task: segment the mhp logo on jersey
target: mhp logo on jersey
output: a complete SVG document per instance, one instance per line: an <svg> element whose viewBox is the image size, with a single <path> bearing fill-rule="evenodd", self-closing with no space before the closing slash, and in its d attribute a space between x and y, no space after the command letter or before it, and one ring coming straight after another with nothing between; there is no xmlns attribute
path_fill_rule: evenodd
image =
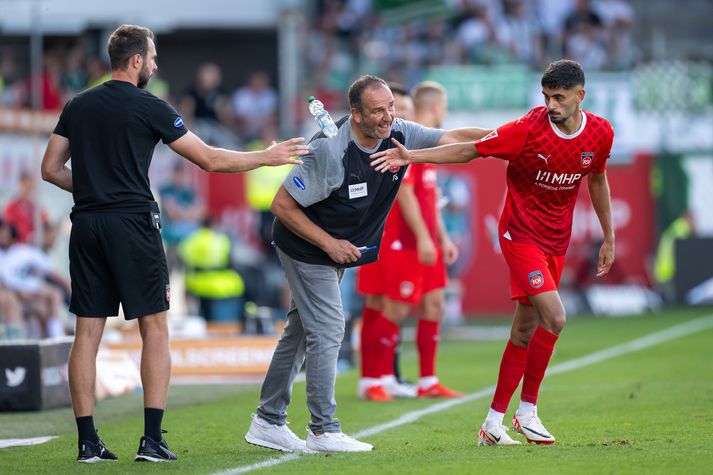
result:
<svg viewBox="0 0 713 475"><path fill-rule="evenodd" d="M304 190L306 189L306 186L302 179L296 176L294 177L293 178L293 182L299 189Z"/></svg>
<svg viewBox="0 0 713 475"><path fill-rule="evenodd" d="M537 270L528 274L528 278L531 286L536 289L542 287L544 284L544 279L541 271Z"/></svg>
<svg viewBox="0 0 713 475"><path fill-rule="evenodd" d="M592 152L583 152L581 155L581 165L584 169L588 168L591 164L593 160L594 153Z"/></svg>
<svg viewBox="0 0 713 475"><path fill-rule="evenodd" d="M182 118L181 117L177 117L174 122L174 127L178 128L184 125L184 122Z"/></svg>

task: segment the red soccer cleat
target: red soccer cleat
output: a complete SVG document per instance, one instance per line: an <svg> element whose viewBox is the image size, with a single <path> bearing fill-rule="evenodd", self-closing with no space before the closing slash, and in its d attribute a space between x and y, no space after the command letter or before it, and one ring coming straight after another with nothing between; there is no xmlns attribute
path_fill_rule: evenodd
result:
<svg viewBox="0 0 713 475"><path fill-rule="evenodd" d="M464 393L455 391L445 386L440 383L436 383L425 389L418 387L418 397L427 398L459 398L464 396Z"/></svg>
<svg viewBox="0 0 713 475"><path fill-rule="evenodd" d="M367 388L359 394L361 398L368 401L381 402L392 401L393 397L386 392L383 386L379 385L375 385Z"/></svg>

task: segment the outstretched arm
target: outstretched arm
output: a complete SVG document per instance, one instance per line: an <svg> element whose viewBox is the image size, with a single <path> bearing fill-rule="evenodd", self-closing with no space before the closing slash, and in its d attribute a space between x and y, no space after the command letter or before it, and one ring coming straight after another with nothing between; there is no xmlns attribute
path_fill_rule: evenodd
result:
<svg viewBox="0 0 713 475"><path fill-rule="evenodd" d="M493 131L490 129L486 129L475 127L471 127L469 128L460 128L447 130L441 137L437 145L444 145L465 142L474 142L484 137Z"/></svg>
<svg viewBox="0 0 713 475"><path fill-rule="evenodd" d="M392 138L391 140L395 147L374 153L369 157L373 159L371 166L383 173L391 167L398 167L408 165L412 163L433 163L437 164L458 163L465 163L479 156L472 142L455 143L431 148L410 151L396 140Z"/></svg>
<svg viewBox="0 0 713 475"><path fill-rule="evenodd" d="M604 237L604 241L599 252L597 273L597 277L605 276L610 270L615 258L615 237L612 222L611 199L609 186L605 172L598 174L592 173L588 175L588 188L592 204L600 222Z"/></svg>
<svg viewBox="0 0 713 475"><path fill-rule="evenodd" d="M304 138L295 138L279 143L274 143L264 150L252 152L241 152L213 147L206 144L198 137L190 131L169 145L174 151L197 165L202 169L209 172L216 172L231 173L248 171L263 166L277 166L287 164L301 164L301 161L292 157L308 154L308 147L304 145L298 145Z"/></svg>
<svg viewBox="0 0 713 475"><path fill-rule="evenodd" d="M41 173L43 180L53 184L66 191L73 192L72 175L72 171L66 164L70 157L70 146L67 138L57 134L51 134L41 165Z"/></svg>

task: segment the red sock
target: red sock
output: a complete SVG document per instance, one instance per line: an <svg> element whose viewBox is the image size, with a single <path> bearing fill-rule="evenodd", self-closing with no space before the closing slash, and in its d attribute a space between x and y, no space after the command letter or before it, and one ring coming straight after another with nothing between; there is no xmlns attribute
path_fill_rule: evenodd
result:
<svg viewBox="0 0 713 475"><path fill-rule="evenodd" d="M551 333L539 326L534 333L529 343L527 350L527 362L524 376L521 396L521 400L534 404L536 404L540 385L544 376L558 336Z"/></svg>
<svg viewBox="0 0 713 475"><path fill-rule="evenodd" d="M435 376L436 362L436 355L438 343L440 339L439 331L441 322L422 319L418 319L416 339L419 354L420 372L420 377L424 377Z"/></svg>
<svg viewBox="0 0 713 475"><path fill-rule="evenodd" d="M380 311L376 309L365 307L363 313L361 331L360 349L361 353L361 373L362 377L376 378L381 376L378 374L380 371L376 364L376 354L378 350L375 347L377 339L375 332L375 327L377 319L380 315Z"/></svg>
<svg viewBox="0 0 713 475"><path fill-rule="evenodd" d="M519 347L508 341L501 360L497 384L491 408L496 411L502 413L506 412L511 398L520 383L526 368L527 360L527 348Z"/></svg>
<svg viewBox="0 0 713 475"><path fill-rule="evenodd" d="M380 371L381 375L393 375L394 371L394 363L395 353L399 340L400 326L384 317L383 316L384 322L382 322L383 328L381 345L382 351L380 365Z"/></svg>

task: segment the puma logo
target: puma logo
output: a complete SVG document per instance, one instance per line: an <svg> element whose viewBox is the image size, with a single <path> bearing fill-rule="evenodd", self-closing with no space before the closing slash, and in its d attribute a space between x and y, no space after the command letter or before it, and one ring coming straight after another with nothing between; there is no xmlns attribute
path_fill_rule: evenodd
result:
<svg viewBox="0 0 713 475"><path fill-rule="evenodd" d="M548 163L548 161L551 155L545 156L539 153L538 153L537 157L542 159L544 160L547 165Z"/></svg>

